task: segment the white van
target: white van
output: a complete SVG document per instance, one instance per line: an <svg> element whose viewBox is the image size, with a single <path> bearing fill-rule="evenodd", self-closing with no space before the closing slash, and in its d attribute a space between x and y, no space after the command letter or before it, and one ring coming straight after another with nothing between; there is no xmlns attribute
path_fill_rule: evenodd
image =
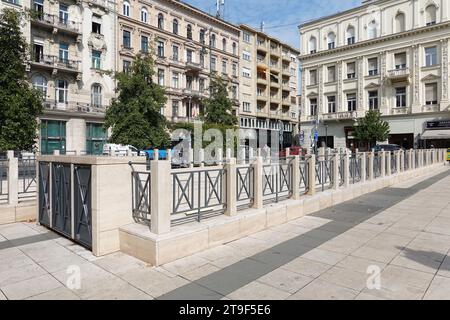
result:
<svg viewBox="0 0 450 320"><path fill-rule="evenodd" d="M103 147L103 155L122 156L127 156L128 152L129 152L131 156L136 156L140 155L138 149L130 145L110 144L105 144Z"/></svg>

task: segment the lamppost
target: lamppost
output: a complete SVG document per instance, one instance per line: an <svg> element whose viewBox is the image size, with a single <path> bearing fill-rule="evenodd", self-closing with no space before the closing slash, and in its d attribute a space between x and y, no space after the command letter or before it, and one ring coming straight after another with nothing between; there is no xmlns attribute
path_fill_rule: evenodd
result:
<svg viewBox="0 0 450 320"><path fill-rule="evenodd" d="M325 133L326 135L325 140L326 148L328 148L328 124L325 123L324 125L325 127Z"/></svg>

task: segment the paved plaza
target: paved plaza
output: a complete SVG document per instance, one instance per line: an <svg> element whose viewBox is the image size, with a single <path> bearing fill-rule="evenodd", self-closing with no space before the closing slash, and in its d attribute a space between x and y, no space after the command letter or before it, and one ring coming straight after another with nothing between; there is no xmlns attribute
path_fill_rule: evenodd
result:
<svg viewBox="0 0 450 320"><path fill-rule="evenodd" d="M33 223L17 223L0 226L0 299L260 299L450 299L450 168L444 166L440 171L372 193L233 242L157 267L152 267L120 252L103 257L95 257L87 250Z"/></svg>

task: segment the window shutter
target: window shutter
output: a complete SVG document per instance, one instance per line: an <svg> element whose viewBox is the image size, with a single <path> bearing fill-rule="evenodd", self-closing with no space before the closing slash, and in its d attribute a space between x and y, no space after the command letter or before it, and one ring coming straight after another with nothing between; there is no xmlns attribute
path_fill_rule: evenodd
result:
<svg viewBox="0 0 450 320"><path fill-rule="evenodd" d="M427 84L426 87L426 101L437 101L437 84Z"/></svg>

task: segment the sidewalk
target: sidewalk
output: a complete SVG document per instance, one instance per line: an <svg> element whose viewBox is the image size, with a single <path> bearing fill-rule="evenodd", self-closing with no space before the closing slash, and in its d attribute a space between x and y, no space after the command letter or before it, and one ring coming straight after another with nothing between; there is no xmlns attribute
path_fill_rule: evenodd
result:
<svg viewBox="0 0 450 320"><path fill-rule="evenodd" d="M419 178L382 190L227 244L156 268L121 253L96 258L87 250L32 223L19 223L0 226L0 299L232 299L450 299L450 196L450 170L444 166L440 174ZM368 268L380 271L380 289L368 289L367 281L371 275L367 273ZM81 277L81 288L72 290L67 287L72 285L79 269Z"/></svg>

